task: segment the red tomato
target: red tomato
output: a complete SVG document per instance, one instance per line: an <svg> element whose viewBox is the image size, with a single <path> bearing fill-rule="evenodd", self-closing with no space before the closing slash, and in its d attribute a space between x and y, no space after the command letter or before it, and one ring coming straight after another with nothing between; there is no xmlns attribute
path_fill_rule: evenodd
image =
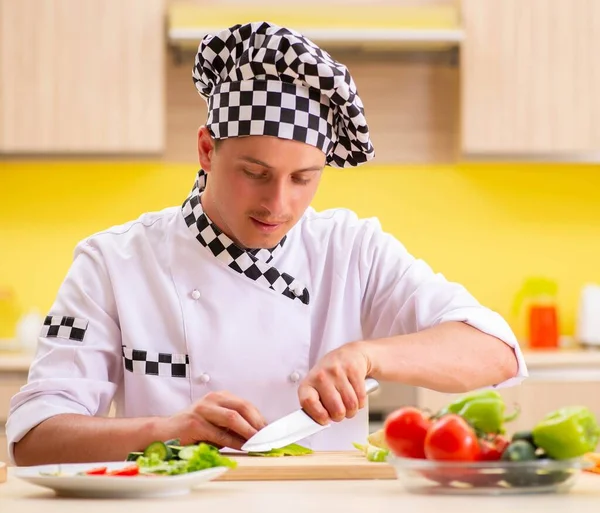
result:
<svg viewBox="0 0 600 513"><path fill-rule="evenodd" d="M507 437L500 435L498 435L493 438L493 442L494 444L501 453L503 453L506 448L510 445L510 441Z"/></svg>
<svg viewBox="0 0 600 513"><path fill-rule="evenodd" d="M386 419L384 426L384 432L387 445L396 456L425 459L424 444L426 435L431 425L429 417L422 411L415 407L403 407L391 413Z"/></svg>
<svg viewBox="0 0 600 513"><path fill-rule="evenodd" d="M510 440L502 435L497 435L490 439L479 439L480 449L480 454L478 459L484 461L492 461L499 460L507 446L510 444Z"/></svg>
<svg viewBox="0 0 600 513"><path fill-rule="evenodd" d="M139 473L139 467L136 465L132 465L121 469L115 470L108 472L108 475L115 476L131 476L138 475Z"/></svg>
<svg viewBox="0 0 600 513"><path fill-rule="evenodd" d="M98 468L93 468L85 472L86 475L102 475L106 474L107 468L108 467L96 467Z"/></svg>
<svg viewBox="0 0 600 513"><path fill-rule="evenodd" d="M479 441L480 449L480 453L478 459L482 461L494 461L500 459L503 451L491 441L483 439Z"/></svg>
<svg viewBox="0 0 600 513"><path fill-rule="evenodd" d="M448 414L437 420L431 427L427 433L424 445L425 454L428 459L437 460L474 461L478 459L480 452L479 442L476 434L472 427L461 416L454 414Z"/></svg>

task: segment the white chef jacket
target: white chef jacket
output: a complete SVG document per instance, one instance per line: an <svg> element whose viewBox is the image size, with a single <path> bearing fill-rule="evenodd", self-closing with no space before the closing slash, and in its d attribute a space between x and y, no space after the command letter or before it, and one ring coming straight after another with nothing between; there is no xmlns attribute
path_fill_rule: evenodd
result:
<svg viewBox="0 0 600 513"><path fill-rule="evenodd" d="M169 416L191 405L210 391L228 391L255 404L268 423L299 408L297 390L299 382L326 353L348 342L416 332L447 321L462 321L495 336L515 349L519 364L518 375L497 386L517 385L528 373L514 333L499 314L483 306L461 286L435 273L426 263L410 255L400 242L383 231L377 219L360 219L346 208L318 212L310 207L277 248L261 251L248 261L247 251L232 255L220 249L214 233L209 235L197 218L203 215L200 202L190 203L198 192L198 181L184 205L142 215L138 219L90 236L76 246L73 262L46 320L26 385L12 398L7 426L9 453L13 458L13 444L39 423L61 412L105 417L114 401L117 417ZM368 408L301 442L315 450L347 450L368 435ZM259 264L259 278L246 268L245 274L235 269L235 259Z"/></svg>

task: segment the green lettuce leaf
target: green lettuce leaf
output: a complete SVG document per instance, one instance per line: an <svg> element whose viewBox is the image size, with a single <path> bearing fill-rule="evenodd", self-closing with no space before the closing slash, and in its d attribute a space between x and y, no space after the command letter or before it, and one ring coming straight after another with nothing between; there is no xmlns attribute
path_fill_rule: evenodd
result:
<svg viewBox="0 0 600 513"><path fill-rule="evenodd" d="M165 461L160 459L156 454L152 454L148 457L140 456L136 461L141 473L151 474L172 475L184 474L210 468L224 466L231 468L236 468L237 462L221 454L216 447L205 443L201 443L196 446L192 455L188 460L173 460Z"/></svg>
<svg viewBox="0 0 600 513"><path fill-rule="evenodd" d="M298 444L290 444L278 449L273 449L269 451L259 452L249 452L248 455L253 456L273 457L294 456L299 456L311 454L314 452L310 449L302 446Z"/></svg>

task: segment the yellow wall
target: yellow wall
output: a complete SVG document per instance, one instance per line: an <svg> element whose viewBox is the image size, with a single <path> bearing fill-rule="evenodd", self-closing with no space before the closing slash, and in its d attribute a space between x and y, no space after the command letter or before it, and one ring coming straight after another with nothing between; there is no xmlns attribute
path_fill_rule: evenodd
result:
<svg viewBox="0 0 600 513"><path fill-rule="evenodd" d="M361 216L378 216L386 229L398 237L411 252L424 259L450 279L462 282L483 302L507 317L519 335L523 334L521 325L510 314L513 298L523 279L531 275L544 275L558 280L562 333L572 334L580 288L587 281L600 282L600 166L480 164L470 165L380 167L368 165L355 170L327 170L314 205L318 209L341 206L353 209ZM0 337L11 337L19 314L35 305L45 314L69 266L73 248L78 240L93 232L138 216L141 212L181 203L192 185L196 170L194 165L151 163L14 163L0 163L0 284L12 287L16 295L13 301L0 301Z"/></svg>

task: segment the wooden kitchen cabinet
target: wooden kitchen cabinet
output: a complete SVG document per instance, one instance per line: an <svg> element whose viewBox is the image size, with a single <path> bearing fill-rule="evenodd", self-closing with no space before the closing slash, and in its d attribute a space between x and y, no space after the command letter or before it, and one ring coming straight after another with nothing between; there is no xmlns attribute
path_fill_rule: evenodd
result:
<svg viewBox="0 0 600 513"><path fill-rule="evenodd" d="M0 154L54 154L77 153L84 154L155 153L163 151L165 126L164 101L164 60L165 48L163 0L0 0Z"/></svg>
<svg viewBox="0 0 600 513"><path fill-rule="evenodd" d="M597 62L600 49L600 4L597 0L462 0L461 5L465 37L461 49L461 146L464 155L512 156L562 158L598 158L600 146L600 72Z"/></svg>

